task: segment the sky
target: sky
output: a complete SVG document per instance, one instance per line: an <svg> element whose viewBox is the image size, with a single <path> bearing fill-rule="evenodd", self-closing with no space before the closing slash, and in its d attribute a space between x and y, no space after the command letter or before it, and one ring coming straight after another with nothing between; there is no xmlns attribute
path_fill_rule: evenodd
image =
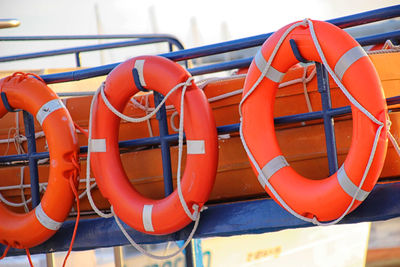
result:
<svg viewBox="0 0 400 267"><path fill-rule="evenodd" d="M56 1L44 0L0 0L0 18L18 18L21 23L20 27L0 30L0 36L31 35L57 35L102 34L166 33L176 35L186 47L192 47L245 37L274 31L291 22L308 17L314 19L325 20L392 5L400 4L400 0L307 0L299 1L295 0L275 1L262 0L246 1L220 1L212 0L192 1L170 0L166 1L158 0L139 1L135 0L130 1L124 0L109 1L105 0L60 0ZM0 42L0 56L12 55L30 52L92 44L94 42L82 41L54 41L36 42ZM38 60L32 60L9 63L0 63L0 69L66 67L74 67L74 55L68 55ZM124 60L128 54L134 56L138 53L145 53L149 51L115 49L102 53L106 60L101 62L99 53L87 53L82 55L83 66L94 66L112 61Z"/></svg>

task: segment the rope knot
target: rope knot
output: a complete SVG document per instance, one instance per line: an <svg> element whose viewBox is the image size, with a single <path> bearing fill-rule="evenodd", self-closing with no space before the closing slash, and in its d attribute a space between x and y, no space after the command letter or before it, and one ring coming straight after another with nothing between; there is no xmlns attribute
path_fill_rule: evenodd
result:
<svg viewBox="0 0 400 267"><path fill-rule="evenodd" d="M20 145L25 141L26 141L26 137L24 135L20 134L18 134L16 133L13 138L14 138L14 142L15 142Z"/></svg>
<svg viewBox="0 0 400 267"><path fill-rule="evenodd" d="M190 86L191 86L194 79L193 77L189 77L185 82L184 85L185 87Z"/></svg>
<svg viewBox="0 0 400 267"><path fill-rule="evenodd" d="M308 18L304 18L306 19L303 19L302 23L299 25L306 27L310 24L309 23L310 19Z"/></svg>
<svg viewBox="0 0 400 267"><path fill-rule="evenodd" d="M194 205L193 203L192 208L194 211L192 215L191 213L191 218L194 222L197 218L199 213L199 205L195 204Z"/></svg>
<svg viewBox="0 0 400 267"><path fill-rule="evenodd" d="M386 124L387 131L389 132L391 128L392 124L391 120L389 119L387 119Z"/></svg>
<svg viewBox="0 0 400 267"><path fill-rule="evenodd" d="M43 192L46 191L47 187L45 184L39 184L39 192Z"/></svg>
<svg viewBox="0 0 400 267"><path fill-rule="evenodd" d="M316 217L317 216L313 216L312 220L310 221L315 225L320 225L320 223Z"/></svg>
<svg viewBox="0 0 400 267"><path fill-rule="evenodd" d="M30 76L32 76L38 80L46 84L44 80L38 75L34 73L15 72L15 74L14 72L11 76L7 77L9 78L7 81L12 78L19 77L18 83L19 82L20 82L25 79L29 77Z"/></svg>

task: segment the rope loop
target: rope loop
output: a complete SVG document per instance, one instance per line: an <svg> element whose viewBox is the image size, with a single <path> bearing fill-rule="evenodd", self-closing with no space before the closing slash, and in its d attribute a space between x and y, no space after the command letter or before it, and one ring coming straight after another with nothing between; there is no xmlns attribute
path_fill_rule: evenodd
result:
<svg viewBox="0 0 400 267"><path fill-rule="evenodd" d="M390 132L392 124L392 123L390 119L387 119L386 122L386 127L388 132Z"/></svg>
<svg viewBox="0 0 400 267"><path fill-rule="evenodd" d="M92 145L91 146L92 134L92 121L93 107L96 100L100 92L104 86L104 82L103 82L95 93L92 99L92 101L90 107L89 117L88 134L88 146L87 157L86 178L86 194L88 198L91 207L95 213L99 216L103 218L110 218L114 215L111 213L104 213L97 208L96 204L95 204L91 194L91 189L93 185L90 185L90 178L91 180L90 173L90 164Z"/></svg>
<svg viewBox="0 0 400 267"><path fill-rule="evenodd" d="M192 204L193 214L190 211L185 200L184 200L181 188L180 176L182 152L183 148L183 130L184 108L184 97L187 87L192 85L194 78L190 77L184 82L180 83L173 87L159 104L157 107L145 116L140 118L134 118L126 116L114 108L107 98L104 91L105 83L103 82L93 97L90 109L88 133L88 143L87 162L88 162L86 170L86 192L90 204L92 208L100 217L107 218L114 217L115 220L118 226L124 235L133 246L142 253L154 259L168 259L180 253L190 242L197 228L200 218L200 213L203 209L199 210L199 204ZM131 238L122 225L114 211L113 206L111 206L111 212L106 214L100 211L96 206L91 195L91 190L92 186L90 184L90 162L92 131L92 117L94 104L99 94L100 94L105 104L114 114L123 119L130 122L141 122L147 120L155 114L161 107L172 93L181 88L182 86L181 99L181 113L179 127L179 150L178 163L177 178L178 180L177 185L179 198L182 206L188 217L195 221L194 227L184 245L177 251L170 255L162 256L154 255L146 251Z"/></svg>
<svg viewBox="0 0 400 267"><path fill-rule="evenodd" d="M12 75L7 77L6 80L7 81L8 81L12 78L19 77L19 81L21 81L25 79L29 76L32 76L42 82L46 84L46 82L38 75L34 73L17 72L14 72Z"/></svg>
<svg viewBox="0 0 400 267"><path fill-rule="evenodd" d="M116 110L109 101L106 96L104 91L105 83L103 82L93 97L90 109L88 136L88 143L87 162L88 162L86 170L86 192L90 204L92 208L100 217L109 218L113 216L113 212L106 214L100 211L96 206L91 195L90 174L90 156L92 148L91 149L92 131L92 117L94 104L99 94L100 94L106 106L117 116L127 121L136 123L144 121L155 115L171 94L182 87L181 100L181 114L179 124L179 149L177 177L177 188L180 201L183 208L188 217L194 221L198 220L199 206L196 204L192 205L193 213L190 211L184 198L182 193L180 180L181 176L181 168L183 145L183 132L184 110L184 97L187 87L192 85L194 78L190 76L186 81L178 84L172 88L155 109L144 117L137 118L129 117Z"/></svg>
<svg viewBox="0 0 400 267"><path fill-rule="evenodd" d="M392 123L389 118L387 121L387 131L388 137L396 151L399 157L400 157L400 147L397 140L396 139L390 131L391 125L392 127Z"/></svg>
<svg viewBox="0 0 400 267"><path fill-rule="evenodd" d="M133 247L135 248L143 254L151 258L158 260L164 260L169 259L177 255L183 251L187 246L193 238L195 232L196 232L200 219L200 212L197 213L193 228L184 244L176 251L168 255L156 255L149 252L142 247L132 239L132 238L127 232L114 212L112 205L111 207L111 214L113 214L115 221L120 229L121 231Z"/></svg>

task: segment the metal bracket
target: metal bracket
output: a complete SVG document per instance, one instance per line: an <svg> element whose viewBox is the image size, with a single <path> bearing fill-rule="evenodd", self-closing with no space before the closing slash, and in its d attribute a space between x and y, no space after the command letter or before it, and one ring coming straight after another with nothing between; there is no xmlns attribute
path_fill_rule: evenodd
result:
<svg viewBox="0 0 400 267"><path fill-rule="evenodd" d="M307 60L301 55L297 45L294 39L290 39L289 42L292 49L294 55L299 62L307 63L311 62Z"/></svg>
<svg viewBox="0 0 400 267"><path fill-rule="evenodd" d="M9 103L6 95L5 92L1 92L1 97L3 104L7 111L12 112L18 112L22 110L20 109L13 109L10 105Z"/></svg>
<svg viewBox="0 0 400 267"><path fill-rule="evenodd" d="M141 85L138 72L136 68L133 68L132 71L132 73L135 85L137 88L139 90L143 92L149 92L149 90L145 88Z"/></svg>

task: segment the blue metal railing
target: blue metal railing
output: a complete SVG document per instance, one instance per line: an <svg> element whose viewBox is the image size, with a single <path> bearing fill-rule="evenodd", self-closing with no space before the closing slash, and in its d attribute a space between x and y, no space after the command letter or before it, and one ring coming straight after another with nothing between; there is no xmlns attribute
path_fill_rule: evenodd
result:
<svg viewBox="0 0 400 267"><path fill-rule="evenodd" d="M332 108L329 81L329 77L328 73L323 64L319 63L315 63L317 75L318 90L321 96L322 112L322 116L324 124L325 137L326 143L327 152L329 169L329 174L332 175L338 170L337 154L335 134L334 129L334 123L333 116L329 112Z"/></svg>
<svg viewBox="0 0 400 267"><path fill-rule="evenodd" d="M236 50L234 47L235 42L243 49L258 46L262 44L270 34L266 34L261 40L258 36L239 39L235 41L225 42L196 48L188 49L161 54L160 55L175 61L180 61L232 51ZM49 84L63 82L76 81L109 74L108 73L120 63L114 63L106 65L79 70L67 72L43 75L41 77ZM248 58L240 59L219 63L212 64L193 68L189 70L193 76L240 68L249 66L252 60L252 56ZM363 45L368 45L380 43L384 40L392 38L400 38L400 30L388 33L375 35L355 39ZM254 46L253 40L256 44Z"/></svg>
<svg viewBox="0 0 400 267"><path fill-rule="evenodd" d="M329 103L329 85L328 88L320 88L323 105L323 110L309 113L276 118L274 123L281 123L296 122L323 118L326 124L325 131L327 138L326 143L333 149L328 149L328 161L330 165L330 172L334 172L338 165L331 162L336 160L336 154L332 121L334 116L345 114L351 111L350 106L332 109ZM217 54L261 45L272 33L247 38L168 53L162 55L175 61L179 61ZM170 173L169 143L178 139L176 134L168 135L165 112L158 114L160 132L160 136L119 142L121 147L161 144L163 156L163 169L168 170L164 175L165 183L165 194L168 195L172 190L172 177ZM400 5L335 19L328 21L344 28L400 16ZM48 83L54 83L80 80L107 74L118 64L111 64L88 69L41 76ZM83 249L88 247L107 246L125 244L127 241L121 241L120 235L115 234L117 228L110 219L97 219L90 221L96 225L83 223L79 231L83 232L90 227L99 228L97 224L107 224L107 228L101 228L103 234L108 236L112 233L117 237L112 237L110 241L106 244L88 243L81 239L82 245L77 249ZM189 70L192 75L197 75L248 66L253 58L247 58L232 61L193 68ZM38 253L48 251L50 247L54 250L53 242L58 242L60 250L65 250L65 241L59 239L65 237L66 231L71 231L71 223L65 223L61 230L51 240L31 251ZM159 237L150 237L132 230L131 231L138 238L139 242L160 242L160 241L181 239L187 236L189 230L185 229L175 234ZM0 157L0 162L36 159L49 157L47 152L37 153L28 151L29 154ZM379 43L389 38L399 38L400 32L395 32L360 38L359 42L364 45ZM199 227L200 237L219 235L210 222L212 215L205 219L204 228ZM219 218L215 212L230 214L224 207L231 209L244 206L249 209L248 205L240 203L236 204L222 205L212 209L210 213ZM286 221L281 223L280 227L301 227L309 224L303 222L299 224L296 218L287 219L284 215ZM240 234L248 232L259 232L262 227L256 228L258 224L252 223L253 231L248 228L240 230L231 228L229 234ZM218 127L218 133L224 133L238 131L239 124L234 124ZM387 100L389 104L400 103L400 95ZM321 82L327 84L326 76L318 75ZM9 255L18 254L17 250L11 250ZM81 147L81 152L87 151L87 147ZM95 238L86 235L88 241ZM232 215L237 221L242 220ZM297 226L289 226L290 222ZM222 236L223 230L219 230ZM395 212L389 214L400 214Z"/></svg>
<svg viewBox="0 0 400 267"><path fill-rule="evenodd" d="M183 44L175 37L171 35L153 34L142 34L138 35L101 35L71 36L35 36L27 37L29 36L0 37L0 41L15 41L60 40L76 40L107 39L138 38L135 40L92 45L68 48L47 51L28 53L23 54L0 57L0 62L5 62L38 58L69 54L75 54L76 64L77 68L81 66L80 53L84 52L97 51L106 49L127 47L134 46L167 42L171 52L173 50L173 46L175 46L179 49L184 49Z"/></svg>

